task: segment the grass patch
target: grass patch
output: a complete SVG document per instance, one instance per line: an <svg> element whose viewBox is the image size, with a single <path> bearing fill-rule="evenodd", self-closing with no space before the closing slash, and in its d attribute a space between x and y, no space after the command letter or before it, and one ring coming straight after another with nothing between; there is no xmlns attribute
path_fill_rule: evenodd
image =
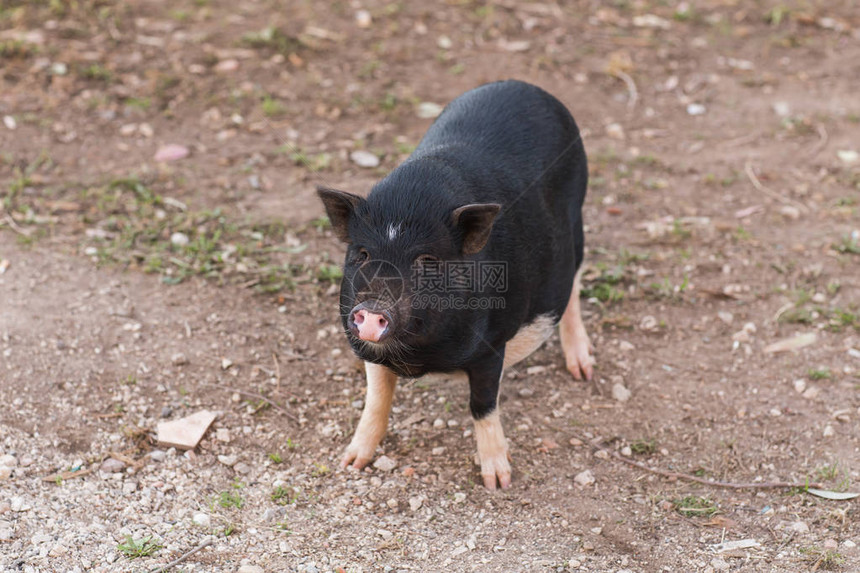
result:
<svg viewBox="0 0 860 573"><path fill-rule="evenodd" d="M303 45L301 41L297 38L287 34L279 28L273 27L267 27L257 32L246 33L242 38L241 43L246 46L254 49L267 50L286 55L297 52Z"/></svg>
<svg viewBox="0 0 860 573"><path fill-rule="evenodd" d="M819 481L827 481L835 479L839 474L839 467L838 463L830 463L822 466L816 469L815 475Z"/></svg>
<svg viewBox="0 0 860 573"><path fill-rule="evenodd" d="M242 509L244 502L240 494L236 491L230 491L229 490L220 492L216 498L216 501L219 506L223 508L231 508Z"/></svg>
<svg viewBox="0 0 860 573"><path fill-rule="evenodd" d="M619 286L625 276L626 269L624 264L609 266L604 263L599 263L595 266L599 272L598 276L592 279L589 284L584 286L581 294L587 298L595 298L601 302L610 304L618 302L624 299L624 292Z"/></svg>
<svg viewBox="0 0 860 573"><path fill-rule="evenodd" d="M104 82L106 83L111 81L113 77L112 72L100 64L94 63L84 67L80 71L80 76L85 79Z"/></svg>
<svg viewBox="0 0 860 573"><path fill-rule="evenodd" d="M284 245L285 228L282 223L260 224L243 223L231 219L219 209L195 210L174 199L163 197L146 182L135 177L119 178L100 185L59 189L37 189L27 193L20 192L31 185L28 171L20 174L9 186L10 192L3 200L4 209L22 226L29 226L29 239L34 240L49 230L47 223L53 224L51 205L60 202L74 206L64 217L78 217L77 225L87 228L87 236L80 236L81 249L101 264L112 264L160 275L164 284L177 284L197 275L223 283L242 284L259 292L274 292L294 287L297 273L305 273L308 280L316 280L316 267L290 263L290 256L304 250L305 244L288 247Z"/></svg>
<svg viewBox="0 0 860 573"><path fill-rule="evenodd" d="M38 53L37 47L33 44L19 40L8 40L0 42L0 58L5 59L24 59L32 56Z"/></svg>
<svg viewBox="0 0 860 573"><path fill-rule="evenodd" d="M715 503L708 498L696 496L688 496L683 498L674 500L674 503L678 512L684 515L696 515L709 517L717 513L718 509Z"/></svg>
<svg viewBox="0 0 860 573"><path fill-rule="evenodd" d="M294 488L290 487L278 486L273 491L271 495L271 500L280 505L289 505L293 504L298 500L299 492Z"/></svg>
<svg viewBox="0 0 860 573"><path fill-rule="evenodd" d="M796 324L810 324L814 322L812 311L806 308L792 308L779 316L778 322Z"/></svg>
<svg viewBox="0 0 860 573"><path fill-rule="evenodd" d="M288 144L279 147L275 152L288 154L290 158L295 164L306 168L313 172L326 170L331 166L332 158L332 154L324 152L312 154Z"/></svg>
<svg viewBox="0 0 860 573"><path fill-rule="evenodd" d="M840 242L834 244L833 246L839 253L848 254L860 255L860 237L852 233L843 236Z"/></svg>
<svg viewBox="0 0 860 573"><path fill-rule="evenodd" d="M656 452L657 446L656 441L652 439L639 439L641 440L636 440L630 443L630 447L631 451L635 454L651 454Z"/></svg>
<svg viewBox="0 0 860 573"><path fill-rule="evenodd" d="M152 555L164 547L150 536L136 541L131 535L127 535L125 541L117 545L117 550L129 559L133 559Z"/></svg>
<svg viewBox="0 0 860 573"><path fill-rule="evenodd" d="M821 380L830 379L832 376L831 372L829 368L822 368L818 369L811 369L808 371L808 375L811 380Z"/></svg>
<svg viewBox="0 0 860 573"><path fill-rule="evenodd" d="M283 116L286 112L286 106L279 100L275 99L268 95L266 95L263 100L261 106L263 114L267 117L272 118Z"/></svg>
<svg viewBox="0 0 860 573"><path fill-rule="evenodd" d="M807 562L811 564L811 570L835 570L841 567L845 562L845 557L841 554L834 550L828 550L815 547L802 547L797 549Z"/></svg>

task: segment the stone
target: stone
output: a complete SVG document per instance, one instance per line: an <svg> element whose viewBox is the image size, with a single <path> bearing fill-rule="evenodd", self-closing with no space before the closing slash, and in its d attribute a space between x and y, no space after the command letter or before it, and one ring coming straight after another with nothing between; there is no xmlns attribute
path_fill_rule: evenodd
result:
<svg viewBox="0 0 860 573"><path fill-rule="evenodd" d="M594 484L596 480L593 474L590 470L586 469L575 476L574 481L577 484L583 487L586 487Z"/></svg>
<svg viewBox="0 0 860 573"><path fill-rule="evenodd" d="M186 450L192 449L196 447L211 424L218 415L205 409L196 413L178 420L159 423L157 429L157 440L159 445Z"/></svg>
<svg viewBox="0 0 860 573"><path fill-rule="evenodd" d="M13 455L9 454L4 454L6 455L0 456L0 466L4 467L11 468L17 467L19 461Z"/></svg>
<svg viewBox="0 0 860 573"><path fill-rule="evenodd" d="M238 460L238 456L234 454L230 455L218 455L217 458L219 462L229 467L234 466Z"/></svg>
<svg viewBox="0 0 860 573"><path fill-rule="evenodd" d="M633 393L621 383L615 383L612 388L612 395L615 400L621 402L625 402L629 400Z"/></svg>
<svg viewBox="0 0 860 573"><path fill-rule="evenodd" d="M443 108L438 104L431 102L423 102L418 105L417 112L417 117L424 119L432 119L438 117L441 113Z"/></svg>
<svg viewBox="0 0 860 573"><path fill-rule="evenodd" d="M373 464L373 467L381 471L387 472L392 470L396 468L397 462L387 456L383 455L377 458Z"/></svg>
<svg viewBox="0 0 860 573"><path fill-rule="evenodd" d="M360 28L369 28L372 23L372 17L370 12L366 10L358 10L355 15L356 24Z"/></svg>
<svg viewBox="0 0 860 573"><path fill-rule="evenodd" d="M199 526L204 527L209 527L211 523L211 519L209 515L203 512L198 512L193 515L192 519L193 523Z"/></svg>
<svg viewBox="0 0 860 573"><path fill-rule="evenodd" d="M180 232L173 232L170 238L171 243L176 246L182 247L187 246L190 242L189 236L184 233Z"/></svg>
<svg viewBox="0 0 860 573"><path fill-rule="evenodd" d="M188 360L184 353L179 352L172 355L171 360L172 364L178 366L184 365L188 363Z"/></svg>
<svg viewBox="0 0 860 573"><path fill-rule="evenodd" d="M801 521L793 522L789 527L789 529L795 532L803 534L809 532L809 527L805 522Z"/></svg>
<svg viewBox="0 0 860 573"><path fill-rule="evenodd" d="M349 155L352 162L361 167L368 168L374 168L380 165L380 159L374 154L365 150L356 150Z"/></svg>
<svg viewBox="0 0 860 573"><path fill-rule="evenodd" d="M605 127L606 132L607 136L613 139L620 140L624 140L626 136L625 135L623 128L620 124L616 123L611 123Z"/></svg>
<svg viewBox="0 0 860 573"><path fill-rule="evenodd" d="M125 463L119 460L113 458L109 458L103 461L99 469L103 472L110 473L117 473L122 471L126 467Z"/></svg>
<svg viewBox="0 0 860 573"><path fill-rule="evenodd" d="M265 571L262 567L255 565L241 565L237 571L237 573L265 573Z"/></svg>
<svg viewBox="0 0 860 573"><path fill-rule="evenodd" d="M166 162L175 161L183 159L189 155L189 149L188 147L176 144L168 144L159 148L154 156L154 160L158 162Z"/></svg>
<svg viewBox="0 0 860 573"><path fill-rule="evenodd" d="M412 511L416 511L422 507L423 503L423 497L413 497L409 499L409 506Z"/></svg>

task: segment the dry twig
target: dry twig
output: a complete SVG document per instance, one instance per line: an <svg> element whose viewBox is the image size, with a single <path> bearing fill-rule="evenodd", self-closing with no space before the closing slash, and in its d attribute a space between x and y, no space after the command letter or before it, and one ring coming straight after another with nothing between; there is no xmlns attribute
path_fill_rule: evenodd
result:
<svg viewBox="0 0 860 573"><path fill-rule="evenodd" d="M828 142L829 138L828 133L823 125L819 123L816 127L819 137L819 141L815 144L810 152L809 158L811 159L817 156L826 146Z"/></svg>
<svg viewBox="0 0 860 573"><path fill-rule="evenodd" d="M277 354L273 352L272 355L275 367L276 381L276 386L278 390L280 390L281 380L280 368L278 359Z"/></svg>
<svg viewBox="0 0 860 573"><path fill-rule="evenodd" d="M611 73L626 84L628 91L628 103L627 101L628 112L632 112L638 100L638 91L634 80L630 75L620 70L616 70Z"/></svg>
<svg viewBox="0 0 860 573"><path fill-rule="evenodd" d="M27 230L21 228L14 220L11 216L7 214L4 218L5 221L13 231L23 236L28 237L31 235Z"/></svg>
<svg viewBox="0 0 860 573"><path fill-rule="evenodd" d="M288 411L283 407L269 398L260 394L224 386L215 384L202 383L203 386L215 387L223 390L237 393L241 395L263 401L286 416L290 419L298 423L298 417Z"/></svg>
<svg viewBox="0 0 860 573"><path fill-rule="evenodd" d="M624 463L667 478L689 481L713 487L728 489L768 489L791 488L803 489L814 488L822 488L826 487L820 483L810 482L799 483L795 482L754 482L740 483L709 480L692 475L678 472L673 472L650 467L643 463L629 458L613 450L605 448L600 445L601 438L589 440L575 434L576 438L588 444L596 450L604 450L612 457Z"/></svg>
<svg viewBox="0 0 860 573"><path fill-rule="evenodd" d="M162 573L180 564L198 552L214 543L214 538L209 537L197 546L166 565L152 569L150 573Z"/></svg>
<svg viewBox="0 0 860 573"><path fill-rule="evenodd" d="M747 162L744 169L751 182L756 189L772 198L788 205L796 207L804 212L808 212L809 208L804 204L789 198L763 185L755 174L752 164Z"/></svg>

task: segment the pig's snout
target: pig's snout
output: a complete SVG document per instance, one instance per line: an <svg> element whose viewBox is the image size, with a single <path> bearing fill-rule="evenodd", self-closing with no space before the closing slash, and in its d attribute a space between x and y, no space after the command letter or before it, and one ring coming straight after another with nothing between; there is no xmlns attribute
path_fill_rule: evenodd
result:
<svg viewBox="0 0 860 573"><path fill-rule="evenodd" d="M387 312L376 313L369 310L362 305L359 305L351 311L349 319L349 326L354 335L363 340L373 342L380 342L389 335L391 331L392 321L391 315Z"/></svg>

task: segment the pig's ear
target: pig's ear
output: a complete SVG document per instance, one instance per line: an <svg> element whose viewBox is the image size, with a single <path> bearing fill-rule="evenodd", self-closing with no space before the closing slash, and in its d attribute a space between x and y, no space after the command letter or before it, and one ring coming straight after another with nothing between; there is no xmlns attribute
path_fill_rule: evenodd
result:
<svg viewBox="0 0 860 573"><path fill-rule="evenodd" d="M463 254L473 254L482 250L486 244L492 229L493 223L502 206L494 203L487 204L470 204L455 209L452 214L454 226L460 230L463 238L462 249Z"/></svg>
<svg viewBox="0 0 860 573"><path fill-rule="evenodd" d="M362 197L346 192L320 186L316 190L323 203L334 232L337 237L342 241L346 243L351 243L348 233L348 224L350 219L354 214L356 208L365 201Z"/></svg>

